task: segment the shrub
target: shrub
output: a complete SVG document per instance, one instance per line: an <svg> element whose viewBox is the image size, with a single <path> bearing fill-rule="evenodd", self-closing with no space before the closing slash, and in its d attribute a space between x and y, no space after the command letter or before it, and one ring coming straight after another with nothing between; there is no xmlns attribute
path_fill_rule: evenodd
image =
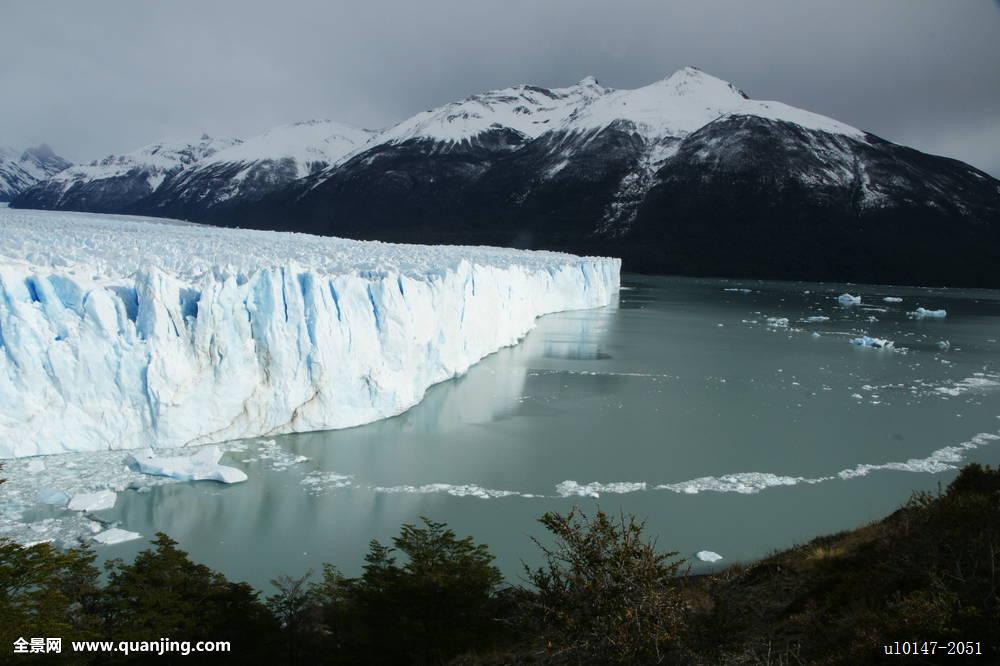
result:
<svg viewBox="0 0 1000 666"><path fill-rule="evenodd" d="M470 537L460 539L443 524L422 518L422 526L404 525L390 548L372 540L362 576L357 579L345 578L334 566L325 567L324 578L315 593L322 602L333 649L354 660L400 663L439 663L468 649L490 645L500 628L489 611L503 578L486 546L475 544ZM397 562L397 551L406 557L404 565Z"/></svg>
<svg viewBox="0 0 1000 666"><path fill-rule="evenodd" d="M526 569L529 580L537 589L534 606L550 656L556 660L613 663L646 663L662 661L676 642L684 626L684 605L680 589L680 568L683 562L675 552L659 552L654 541L643 537L644 524L621 514L616 520L599 510L592 520L574 508L569 514L547 513L539 520L555 537L555 546L550 548L535 540L544 553L545 565L535 570Z"/></svg>

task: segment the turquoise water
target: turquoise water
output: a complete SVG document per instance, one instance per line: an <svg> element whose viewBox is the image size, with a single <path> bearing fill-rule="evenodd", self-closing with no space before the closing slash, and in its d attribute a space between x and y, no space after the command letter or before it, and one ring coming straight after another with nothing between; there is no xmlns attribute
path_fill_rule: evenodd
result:
<svg viewBox="0 0 1000 666"><path fill-rule="evenodd" d="M354 429L284 436L261 448L254 439L225 459L249 473L248 482L228 487L210 483L163 485L146 492L121 492L116 507L99 515L145 535L166 531L200 562L261 587L278 574L298 574L329 561L356 575L370 539L389 540L402 524L427 516L489 545L505 575L516 580L523 561L538 561L530 537L544 535L535 519L546 511L598 507L640 515L661 546L689 557L703 548L720 553L727 562L751 559L809 538L881 518L919 489L932 490L954 478L954 470L935 472L957 456L1000 464L1000 444L981 437L977 447L930 455L1000 429L1000 296L999 292L708 280L626 276L619 301L606 308L547 316L520 344L486 358L464 376L431 388L422 403L398 417ZM895 350L863 349L848 342L860 333L895 341ZM129 557L145 545L139 541L98 549L102 557ZM905 314L918 306L949 311L945 319L917 319ZM862 306L841 307L834 298L845 291L863 295ZM857 470L859 464L906 463L898 469ZM905 299L900 303L884 303L886 294Z"/></svg>

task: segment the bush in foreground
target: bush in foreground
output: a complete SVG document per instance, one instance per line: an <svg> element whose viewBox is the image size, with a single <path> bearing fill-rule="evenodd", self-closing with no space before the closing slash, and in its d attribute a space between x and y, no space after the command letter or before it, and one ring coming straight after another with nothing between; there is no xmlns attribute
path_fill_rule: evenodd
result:
<svg viewBox="0 0 1000 666"><path fill-rule="evenodd" d="M654 542L643 535L644 523L622 513L615 519L600 510L591 519L574 508L569 514L547 513L539 521L555 536L555 547L547 547L536 541L544 554L545 566L526 572L536 592L527 597L529 607L537 613L540 631L551 659L555 661L599 663L658 663L664 660L683 630L685 623L685 606L680 587L680 568L683 563L674 552L659 552Z"/></svg>

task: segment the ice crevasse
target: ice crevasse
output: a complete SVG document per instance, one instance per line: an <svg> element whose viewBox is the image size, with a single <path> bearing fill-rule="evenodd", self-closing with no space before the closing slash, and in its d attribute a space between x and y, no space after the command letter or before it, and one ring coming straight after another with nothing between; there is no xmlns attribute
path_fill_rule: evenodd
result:
<svg viewBox="0 0 1000 666"><path fill-rule="evenodd" d="M214 228L109 216L2 210L0 222L0 458L78 451L195 445L256 436L355 426L400 413L419 402L428 386L460 374L488 354L519 341L542 314L607 305L619 288L620 260L480 247L407 246L282 233Z"/></svg>

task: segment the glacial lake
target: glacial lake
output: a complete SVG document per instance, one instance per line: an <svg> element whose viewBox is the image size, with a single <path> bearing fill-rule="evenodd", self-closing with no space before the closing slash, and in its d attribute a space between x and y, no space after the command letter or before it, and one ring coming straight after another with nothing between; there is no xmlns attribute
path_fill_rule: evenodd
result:
<svg viewBox="0 0 1000 666"><path fill-rule="evenodd" d="M1000 292L626 276L619 298L609 307L546 316L520 344L487 357L463 376L431 388L422 402L401 416L353 429L283 436L241 443L222 460L246 471L250 480L242 484L176 483L120 493L115 508L96 515L147 536L165 531L198 561L266 590L277 574L297 575L331 561L349 575L358 575L370 539L388 542L402 524L426 516L489 545L505 575L516 581L523 561L538 563L538 552L530 537L545 536L536 519L549 510L623 511L642 517L661 547L691 558L695 571L711 567L693 558L698 550L721 553L722 564L751 559L814 537L880 519L906 501L914 490L935 490L951 481L961 460L1000 464L1000 376ZM100 557L131 557L147 544L144 540L97 548ZM850 339L863 334L893 340L893 350L855 346ZM918 307L948 310L944 319L908 315ZM841 306L835 298L845 291L863 296L861 305Z"/></svg>

